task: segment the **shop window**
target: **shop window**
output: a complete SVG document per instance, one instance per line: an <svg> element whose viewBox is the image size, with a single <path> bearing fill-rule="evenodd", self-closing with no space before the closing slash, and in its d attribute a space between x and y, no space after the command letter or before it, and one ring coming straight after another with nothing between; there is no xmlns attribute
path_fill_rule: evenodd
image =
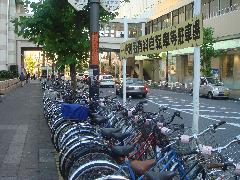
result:
<svg viewBox="0 0 240 180"><path fill-rule="evenodd" d="M186 5L186 10L185 14L186 16L186 20L191 19L193 16L193 3Z"/></svg>
<svg viewBox="0 0 240 180"><path fill-rule="evenodd" d="M228 78L233 76L234 59L234 55L228 55L224 62L223 67L223 77L227 77Z"/></svg>

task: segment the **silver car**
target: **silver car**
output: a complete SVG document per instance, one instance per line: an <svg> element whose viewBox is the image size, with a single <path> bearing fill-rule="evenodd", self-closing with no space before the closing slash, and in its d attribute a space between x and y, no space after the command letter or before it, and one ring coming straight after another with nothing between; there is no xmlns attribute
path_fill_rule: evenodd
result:
<svg viewBox="0 0 240 180"><path fill-rule="evenodd" d="M136 78L127 78L126 81L126 92L127 96L143 96L141 97L145 98L149 90L148 87L144 81L140 79ZM122 97L123 93L123 86L122 81L121 83L116 85L116 95L121 95Z"/></svg>
<svg viewBox="0 0 240 180"><path fill-rule="evenodd" d="M210 77L202 77L200 83L200 95L205 96L206 96L210 99L220 97L229 98L230 92L230 90L224 86L222 82L221 82L217 79Z"/></svg>

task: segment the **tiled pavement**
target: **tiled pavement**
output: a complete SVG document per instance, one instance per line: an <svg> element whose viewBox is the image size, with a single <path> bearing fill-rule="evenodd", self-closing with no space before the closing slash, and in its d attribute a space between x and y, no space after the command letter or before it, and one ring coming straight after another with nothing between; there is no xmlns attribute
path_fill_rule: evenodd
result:
<svg viewBox="0 0 240 180"><path fill-rule="evenodd" d="M43 117L42 92L40 84L35 82L36 83L27 84L23 87L15 90L6 95L0 105L0 180L59 180L58 176L54 154L55 152L52 144L50 140L50 132Z"/></svg>

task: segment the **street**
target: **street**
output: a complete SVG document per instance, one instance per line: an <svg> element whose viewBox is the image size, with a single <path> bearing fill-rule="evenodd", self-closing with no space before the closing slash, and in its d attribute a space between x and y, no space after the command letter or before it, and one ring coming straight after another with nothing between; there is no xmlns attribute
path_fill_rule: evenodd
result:
<svg viewBox="0 0 240 180"><path fill-rule="evenodd" d="M238 101L222 99L213 99L213 100L202 97L200 99L200 104L199 131L204 130L208 125L216 123L220 121L225 121L228 123L220 127L216 134L216 139L219 144L224 145L235 137L240 134L240 102ZM179 93L155 89L151 89L146 98L148 102L145 106L145 111L156 112L160 106L165 106L169 108L169 112L173 112L177 110L181 112L182 119L179 118L176 123L184 123L186 127L192 127L193 109L192 97L188 94L183 93ZM105 93L102 94L115 94L113 88L101 88L101 91ZM132 98L130 106L143 99L137 98ZM119 96L119 100L123 101L122 100Z"/></svg>

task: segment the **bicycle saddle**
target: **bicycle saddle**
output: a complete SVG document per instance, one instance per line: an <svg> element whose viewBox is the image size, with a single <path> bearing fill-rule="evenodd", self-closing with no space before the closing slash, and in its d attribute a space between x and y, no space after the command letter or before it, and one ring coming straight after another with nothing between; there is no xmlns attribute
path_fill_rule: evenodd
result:
<svg viewBox="0 0 240 180"><path fill-rule="evenodd" d="M121 129L119 128L102 128L101 132L104 137L111 138L113 133L119 132Z"/></svg>
<svg viewBox="0 0 240 180"><path fill-rule="evenodd" d="M124 157L129 155L129 153L130 153L134 150L134 146L114 146L113 145L112 150L113 155L120 157Z"/></svg>
<svg viewBox="0 0 240 180"><path fill-rule="evenodd" d="M151 160L143 160L145 161L135 160L131 161L131 166L136 174L140 176L144 174L146 172L152 167L153 167L155 163L156 163L154 159L149 159Z"/></svg>
<svg viewBox="0 0 240 180"><path fill-rule="evenodd" d="M107 118L103 117L98 117L100 118L95 118L91 119L91 122L95 125L100 125L108 120Z"/></svg>
<svg viewBox="0 0 240 180"><path fill-rule="evenodd" d="M175 172L160 172L148 171L145 175L147 180L172 180L173 177L177 175L176 174Z"/></svg>
<svg viewBox="0 0 240 180"><path fill-rule="evenodd" d="M124 133L118 132L114 132L113 134L112 132L112 137L117 140L121 142L126 138L130 136L132 134L130 133Z"/></svg>

